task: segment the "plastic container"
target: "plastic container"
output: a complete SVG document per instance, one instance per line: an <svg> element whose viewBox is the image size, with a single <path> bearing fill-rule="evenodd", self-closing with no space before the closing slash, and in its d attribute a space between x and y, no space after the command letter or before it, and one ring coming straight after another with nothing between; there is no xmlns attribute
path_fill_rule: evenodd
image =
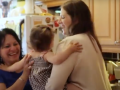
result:
<svg viewBox="0 0 120 90"><path fill-rule="evenodd" d="M120 86L120 80L118 80L118 86Z"/></svg>
<svg viewBox="0 0 120 90"><path fill-rule="evenodd" d="M120 66L116 67L114 67L114 71L115 77L116 79L120 80Z"/></svg>
<svg viewBox="0 0 120 90"><path fill-rule="evenodd" d="M34 14L34 3L35 5L34 1L35 0L25 0L25 14Z"/></svg>

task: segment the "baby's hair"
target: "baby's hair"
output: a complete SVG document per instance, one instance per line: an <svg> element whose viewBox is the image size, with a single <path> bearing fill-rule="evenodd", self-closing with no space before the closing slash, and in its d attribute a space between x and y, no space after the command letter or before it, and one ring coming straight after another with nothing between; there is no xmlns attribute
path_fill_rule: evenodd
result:
<svg viewBox="0 0 120 90"><path fill-rule="evenodd" d="M31 31L30 38L30 44L34 50L38 51L42 51L49 50L50 49L50 45L52 41L54 36L53 29L46 25L37 25L33 27Z"/></svg>

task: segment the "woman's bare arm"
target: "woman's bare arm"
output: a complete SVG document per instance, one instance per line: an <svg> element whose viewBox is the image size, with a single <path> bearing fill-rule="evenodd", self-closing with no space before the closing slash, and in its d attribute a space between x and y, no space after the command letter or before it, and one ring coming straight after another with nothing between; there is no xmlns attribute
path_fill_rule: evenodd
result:
<svg viewBox="0 0 120 90"><path fill-rule="evenodd" d="M31 66L33 63L34 62L29 63L29 60L31 56L27 55L29 56L26 56L24 68L23 73L16 81L13 85L8 88L7 89L5 83L0 83L0 90L23 90L25 86L29 76L30 72Z"/></svg>

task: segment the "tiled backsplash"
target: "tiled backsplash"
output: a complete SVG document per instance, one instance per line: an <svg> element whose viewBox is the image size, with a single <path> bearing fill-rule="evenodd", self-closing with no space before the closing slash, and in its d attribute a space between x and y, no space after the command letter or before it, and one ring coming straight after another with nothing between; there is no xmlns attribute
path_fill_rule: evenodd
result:
<svg viewBox="0 0 120 90"><path fill-rule="evenodd" d="M110 60L115 61L120 60L120 53L116 54L118 53L103 53L103 56L105 61Z"/></svg>

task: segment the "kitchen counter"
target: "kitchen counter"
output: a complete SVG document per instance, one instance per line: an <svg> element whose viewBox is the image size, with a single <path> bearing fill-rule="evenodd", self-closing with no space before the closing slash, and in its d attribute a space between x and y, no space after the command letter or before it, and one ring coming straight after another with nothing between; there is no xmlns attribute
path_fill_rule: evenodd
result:
<svg viewBox="0 0 120 90"><path fill-rule="evenodd" d="M119 87L118 83L113 83L115 84L110 84L112 89L113 90L120 90L120 85Z"/></svg>
<svg viewBox="0 0 120 90"><path fill-rule="evenodd" d="M109 84L112 86L110 87L116 86L119 84L117 83L113 84Z"/></svg>

